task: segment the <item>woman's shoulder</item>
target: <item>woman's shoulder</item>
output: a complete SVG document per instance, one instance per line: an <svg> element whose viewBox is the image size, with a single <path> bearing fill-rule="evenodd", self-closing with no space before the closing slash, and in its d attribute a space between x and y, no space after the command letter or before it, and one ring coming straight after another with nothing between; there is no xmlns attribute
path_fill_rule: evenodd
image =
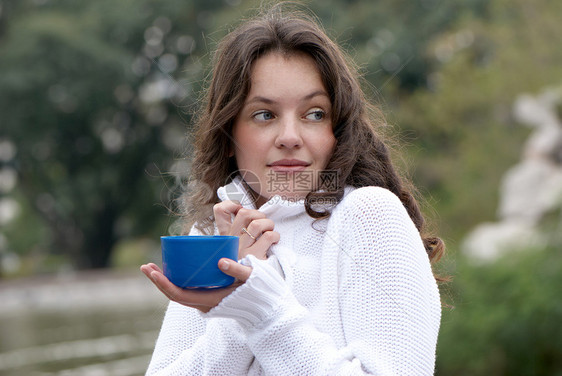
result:
<svg viewBox="0 0 562 376"><path fill-rule="evenodd" d="M370 186L360 188L347 192L342 200L332 212L327 229L331 241L335 241L341 249L345 249L347 255L353 255L353 260L368 259L373 255L377 255L371 262L381 262L390 258L418 260L418 255L425 254L419 233L398 196L387 189L379 187Z"/></svg>
<svg viewBox="0 0 562 376"><path fill-rule="evenodd" d="M388 189L376 186L367 186L358 188L349 187L345 189L344 196L341 201L336 207L334 211L340 211L359 210L363 211L376 210L388 210L393 209L401 211L405 209L399 198L392 192Z"/></svg>
<svg viewBox="0 0 562 376"><path fill-rule="evenodd" d="M354 189L346 189L343 199L338 204L332 211L330 221L336 225L342 225L346 223L363 224L359 227L388 226L392 223L407 223L411 221L406 209L400 200L394 193L387 189L375 186L368 186Z"/></svg>

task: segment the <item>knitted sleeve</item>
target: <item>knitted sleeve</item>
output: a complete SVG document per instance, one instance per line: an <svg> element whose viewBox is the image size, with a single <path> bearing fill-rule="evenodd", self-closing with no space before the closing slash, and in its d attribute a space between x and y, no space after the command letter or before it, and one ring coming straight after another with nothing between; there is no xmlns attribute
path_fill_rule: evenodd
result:
<svg viewBox="0 0 562 376"><path fill-rule="evenodd" d="M370 187L358 189L347 196L333 213L327 231L327 240L324 252L338 253L331 265L321 265L334 270L333 295L323 296L326 305L336 305L334 331L343 331L345 343L336 343L330 332L318 330L310 319L311 313L297 301L283 279L266 262L249 257L254 269L249 279L216 307L207 314L212 317L228 317L238 321L247 334L249 347L267 374L284 375L333 375L364 374L389 375L403 374L428 375L433 373L435 350L440 317L440 306L438 292L420 236L397 197L385 189Z"/></svg>
<svg viewBox="0 0 562 376"><path fill-rule="evenodd" d="M432 375L434 371L435 353L441 313L441 305L437 285L432 273L428 257L419 234L399 199L388 190L374 187L365 187L352 192L341 215L340 225L334 236L340 248L339 266L339 299L343 328L348 347L354 358L359 359L363 367L375 374L395 374Z"/></svg>

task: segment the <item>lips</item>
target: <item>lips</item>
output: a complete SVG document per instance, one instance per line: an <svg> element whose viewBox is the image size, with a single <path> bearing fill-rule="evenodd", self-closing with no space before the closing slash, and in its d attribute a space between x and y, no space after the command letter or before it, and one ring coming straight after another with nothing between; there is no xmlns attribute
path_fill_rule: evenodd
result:
<svg viewBox="0 0 562 376"><path fill-rule="evenodd" d="M301 160L293 159L282 159L284 160L279 160L267 165L272 168L273 171L280 172L296 172L305 170L310 164L310 163Z"/></svg>

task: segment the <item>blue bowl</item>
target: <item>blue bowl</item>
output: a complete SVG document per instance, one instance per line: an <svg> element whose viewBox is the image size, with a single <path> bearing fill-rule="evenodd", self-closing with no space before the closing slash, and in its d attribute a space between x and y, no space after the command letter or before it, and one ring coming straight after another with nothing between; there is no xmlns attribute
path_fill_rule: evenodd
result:
<svg viewBox="0 0 562 376"><path fill-rule="evenodd" d="M223 273L217 266L218 262L221 258L229 258L237 262L238 256L238 245L239 238L235 236L161 236L163 269L164 275L174 284L182 288L197 289L208 289L225 287L231 285L235 279Z"/></svg>

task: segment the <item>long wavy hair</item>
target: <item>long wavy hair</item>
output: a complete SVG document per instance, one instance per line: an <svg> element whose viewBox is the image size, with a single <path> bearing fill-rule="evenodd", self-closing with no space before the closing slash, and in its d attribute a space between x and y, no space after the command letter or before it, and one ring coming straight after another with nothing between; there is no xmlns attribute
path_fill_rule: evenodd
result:
<svg viewBox="0 0 562 376"><path fill-rule="evenodd" d="M247 21L226 36L219 44L213 59L213 71L204 104L197 117L194 138L194 150L189 188L183 198L182 210L186 217L188 226L195 224L199 230L208 234L214 232L212 206L218 202L216 190L228 182L237 170L236 162L231 152L233 124L249 92L253 62L272 51L284 54L305 53L313 59L320 73L332 104L332 121L336 144L334 152L326 167L326 171L337 171L338 184L335 190L310 192L305 199L306 212L315 219L327 218L330 214L329 210L316 211L314 203L328 198L338 202L342 199L344 187L378 186L390 190L400 199L421 235L428 255L432 262L438 260L444 252L444 243L438 238L425 234L424 219L410 183L398 174L390 159L390 150L382 139L379 129L384 123L383 117L368 101L360 85L357 70L343 52L326 34L315 20L304 14L284 11L277 7L255 18Z"/></svg>

